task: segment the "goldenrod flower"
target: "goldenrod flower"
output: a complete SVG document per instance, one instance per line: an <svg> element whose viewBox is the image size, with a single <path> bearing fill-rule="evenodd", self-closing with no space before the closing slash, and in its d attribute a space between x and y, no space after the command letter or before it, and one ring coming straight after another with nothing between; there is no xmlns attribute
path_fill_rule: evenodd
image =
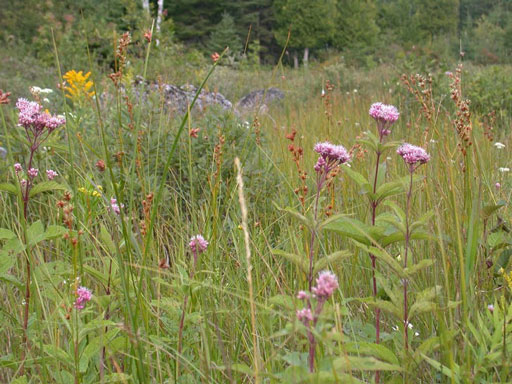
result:
<svg viewBox="0 0 512 384"><path fill-rule="evenodd" d="M75 100L79 99L83 97L90 98L96 94L91 89L95 83L87 79L91 76L91 72L88 72L84 75L82 71L77 72L74 70L70 70L62 77L65 81L64 89L66 92L66 97Z"/></svg>

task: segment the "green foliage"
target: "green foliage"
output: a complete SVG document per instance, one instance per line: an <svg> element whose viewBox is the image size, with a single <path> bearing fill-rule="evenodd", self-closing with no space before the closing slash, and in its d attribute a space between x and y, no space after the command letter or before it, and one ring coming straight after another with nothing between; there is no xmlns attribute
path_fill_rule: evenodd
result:
<svg viewBox="0 0 512 384"><path fill-rule="evenodd" d="M240 38L237 34L235 23L233 18L230 14L226 12L222 14L222 20L216 25L209 38L208 47L211 52L222 52L228 46L230 50L229 53L233 55L239 55L242 50L242 42Z"/></svg>

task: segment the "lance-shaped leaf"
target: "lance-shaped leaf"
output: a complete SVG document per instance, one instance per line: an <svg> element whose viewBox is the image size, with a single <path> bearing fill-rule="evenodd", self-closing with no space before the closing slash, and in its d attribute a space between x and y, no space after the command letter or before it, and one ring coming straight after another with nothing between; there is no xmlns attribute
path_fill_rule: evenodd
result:
<svg viewBox="0 0 512 384"><path fill-rule="evenodd" d="M504 200L500 200L495 204L491 205L487 205L482 208L481 213L483 220L487 219L495 212L506 205L506 203Z"/></svg>
<svg viewBox="0 0 512 384"><path fill-rule="evenodd" d="M18 190L16 186L12 184L8 183L0 183L0 191L6 192L12 194L17 194Z"/></svg>
<svg viewBox="0 0 512 384"><path fill-rule="evenodd" d="M341 217L325 225L325 229L334 231L344 236L357 241L358 242L367 245L377 242L382 238L383 234L382 228L368 225L354 218L348 217Z"/></svg>
<svg viewBox="0 0 512 384"><path fill-rule="evenodd" d="M274 204L278 210L283 211L289 214L293 217L298 220L310 229L315 227L314 226L314 222L313 218L309 218L303 215L293 208L289 207L281 208L274 203Z"/></svg>
<svg viewBox="0 0 512 384"><path fill-rule="evenodd" d="M395 364L391 364L386 362L381 361L373 357L355 356L347 355L349 356L345 356L337 358L333 361L333 366L337 371L341 371L343 372L355 370L356 371L402 371L402 369L399 365Z"/></svg>
<svg viewBox="0 0 512 384"><path fill-rule="evenodd" d="M405 274L409 277L410 277L421 270L430 266L433 265L434 261L433 259L425 259L411 266L404 269Z"/></svg>
<svg viewBox="0 0 512 384"><path fill-rule="evenodd" d="M353 354L354 353L364 356L371 356L383 361L387 362L391 364L399 364L399 361L395 354L389 349L381 344L370 343L366 342L350 342L344 344L343 347L345 352Z"/></svg>
<svg viewBox="0 0 512 384"><path fill-rule="evenodd" d="M377 299L370 297L362 298L357 300L365 303L370 306L378 308L384 311L393 315L398 318L402 318L403 316L402 310L401 306L396 306L393 302L385 300Z"/></svg>
<svg viewBox="0 0 512 384"><path fill-rule="evenodd" d="M346 166L342 166L343 171L354 181L362 188L363 193L371 193L372 191L372 187L369 181L361 174L351 169L350 167Z"/></svg>
<svg viewBox="0 0 512 384"><path fill-rule="evenodd" d="M357 246L358 248L362 249L368 253L373 255L385 263L397 273L401 277L405 277L403 268L397 260L390 255L384 250L376 247L370 246L365 245L354 241L353 244Z"/></svg>
<svg viewBox="0 0 512 384"><path fill-rule="evenodd" d="M280 256L284 258L298 267L305 273L307 274L309 271L309 266L306 259L305 258L295 254L286 252L278 249L273 249L272 252L275 255Z"/></svg>
<svg viewBox="0 0 512 384"><path fill-rule="evenodd" d="M10 230L2 228L0 228L0 240L8 240L12 238L16 237L15 233Z"/></svg>
<svg viewBox="0 0 512 384"><path fill-rule="evenodd" d="M328 255L319 259L314 265L313 274L315 275L320 271L324 269L328 266L330 265L334 265L338 262L345 258L350 256L351 254L349 251L345 250L341 250Z"/></svg>
<svg viewBox="0 0 512 384"><path fill-rule="evenodd" d="M38 183L33 186L29 193L30 197L33 197L40 193L52 191L57 190L65 190L66 188L62 185L54 181L46 181L44 182Z"/></svg>

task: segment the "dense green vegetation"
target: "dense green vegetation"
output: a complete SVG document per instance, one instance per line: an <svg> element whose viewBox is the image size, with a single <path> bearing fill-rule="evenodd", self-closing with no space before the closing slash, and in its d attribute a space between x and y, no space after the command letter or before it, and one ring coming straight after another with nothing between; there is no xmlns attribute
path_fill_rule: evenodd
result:
<svg viewBox="0 0 512 384"><path fill-rule="evenodd" d="M247 0L165 0L159 34L155 27L159 2L132 0L64 0L0 2L0 170L0 382L13 383L491 383L512 381L512 327L511 152L512 74L510 40L512 13L510 1L485 0ZM283 91L283 100L250 109L203 104L205 95L181 105L168 94L193 89L223 95L234 104L249 91L272 88Z"/></svg>

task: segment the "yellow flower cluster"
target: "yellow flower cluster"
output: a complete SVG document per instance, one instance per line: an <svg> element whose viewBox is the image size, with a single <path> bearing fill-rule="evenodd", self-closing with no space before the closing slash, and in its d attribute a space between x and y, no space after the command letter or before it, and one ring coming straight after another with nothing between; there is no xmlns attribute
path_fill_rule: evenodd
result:
<svg viewBox="0 0 512 384"><path fill-rule="evenodd" d="M88 79L92 72L88 72L84 75L82 71L76 72L75 70L67 71L63 77L64 81L65 79L64 89L66 92L66 97L75 100L79 99L83 97L89 98L93 97L95 93L90 89L93 87L94 83Z"/></svg>
<svg viewBox="0 0 512 384"><path fill-rule="evenodd" d="M102 195L103 189L101 185L98 185L96 189L92 190L89 190L84 187L82 187L78 188L78 192L82 193L82 194L94 197L101 197Z"/></svg>

